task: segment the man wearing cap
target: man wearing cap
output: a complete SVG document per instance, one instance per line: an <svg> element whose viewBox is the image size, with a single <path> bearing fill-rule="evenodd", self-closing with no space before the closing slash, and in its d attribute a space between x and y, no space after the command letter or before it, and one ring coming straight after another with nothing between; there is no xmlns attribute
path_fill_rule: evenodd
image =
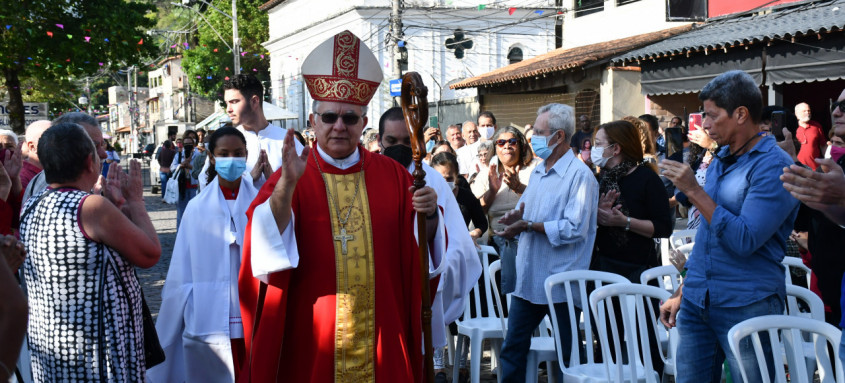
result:
<svg viewBox="0 0 845 383"><path fill-rule="evenodd" d="M439 257L446 245L441 213L432 188L414 190L410 174L396 162L384 156L372 154L357 143L367 122L366 107L382 80L381 68L372 52L353 34L345 30L319 45L303 62L302 72L314 102L309 120L314 129L317 145L296 155L291 131L285 138L282 167L270 176L250 208L239 285L239 293L248 353L238 380L260 382L287 381L333 382L352 381L412 382L422 380L422 347L420 276L415 226L416 214L425 214L435 276L441 271Z"/></svg>

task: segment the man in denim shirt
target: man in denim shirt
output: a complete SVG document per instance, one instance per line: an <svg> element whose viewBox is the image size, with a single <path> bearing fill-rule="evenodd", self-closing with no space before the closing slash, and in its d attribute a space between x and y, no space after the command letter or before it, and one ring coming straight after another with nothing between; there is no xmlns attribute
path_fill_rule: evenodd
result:
<svg viewBox="0 0 845 383"><path fill-rule="evenodd" d="M781 263L786 250L785 242L792 230L799 202L779 185L783 168L792 164L790 157L777 146L773 137L761 135L758 125L762 108L761 92L749 74L739 71L730 71L719 76L705 86L700 94L704 109L703 129L722 147L708 169L705 187L698 185L689 166L665 159L661 164L662 171L696 206L705 220L698 229L694 248L686 266L687 272L683 287L661 307L661 320L668 328L676 325L676 313L680 340L677 356L677 382L720 382L721 364L727 356L734 382L741 382L739 361L735 360L728 345L727 334L731 327L744 320L762 315L783 314L785 294L784 269ZM741 362L751 382L761 381L751 342L742 342L745 357ZM765 350L771 350L767 340L763 345Z"/></svg>

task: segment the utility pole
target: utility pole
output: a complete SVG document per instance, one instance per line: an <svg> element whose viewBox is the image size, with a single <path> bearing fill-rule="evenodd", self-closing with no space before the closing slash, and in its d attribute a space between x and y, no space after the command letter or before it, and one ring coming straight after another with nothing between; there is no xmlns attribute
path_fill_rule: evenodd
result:
<svg viewBox="0 0 845 383"><path fill-rule="evenodd" d="M240 42L238 30L238 22L237 7L236 0L232 0L232 11L231 18L233 25L233 44L232 48L234 56L234 65L233 74L240 74L241 71L240 66Z"/></svg>
<svg viewBox="0 0 845 383"><path fill-rule="evenodd" d="M89 81L90 77L86 77L86 95L88 99L87 112L87 114L92 115L92 105L93 101L91 98L90 86Z"/></svg>
<svg viewBox="0 0 845 383"><path fill-rule="evenodd" d="M399 47L399 42L403 37L401 29L401 0L392 0L391 25L391 34L393 46L391 52L391 65L393 65L393 74L392 79L397 79L401 78L401 70L399 62L401 58L401 53Z"/></svg>

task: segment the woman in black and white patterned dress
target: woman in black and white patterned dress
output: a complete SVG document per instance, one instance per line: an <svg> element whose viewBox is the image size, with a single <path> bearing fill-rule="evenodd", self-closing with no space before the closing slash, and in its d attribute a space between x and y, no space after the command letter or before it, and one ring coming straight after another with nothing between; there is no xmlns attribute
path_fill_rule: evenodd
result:
<svg viewBox="0 0 845 383"><path fill-rule="evenodd" d="M144 382L145 368L140 287L134 273L134 266L151 267L158 261L161 251L157 236L144 206L140 164L132 160L128 177L117 165L111 169L103 187L103 196L90 194L100 174L100 162L93 142L84 130L77 124L58 124L46 130L40 139L38 151L49 188L29 199L24 205L20 231L28 255L24 263L24 273L29 294L30 316L27 332L34 381L115 382Z"/></svg>

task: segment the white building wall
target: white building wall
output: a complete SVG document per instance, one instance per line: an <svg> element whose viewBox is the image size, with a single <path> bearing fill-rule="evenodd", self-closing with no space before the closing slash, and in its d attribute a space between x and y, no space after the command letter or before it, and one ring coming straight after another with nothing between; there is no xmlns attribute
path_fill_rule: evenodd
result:
<svg viewBox="0 0 845 383"><path fill-rule="evenodd" d="M543 12L548 16L531 21L526 20L540 16L534 13L538 6L552 6L554 1L545 1L530 8L521 7L521 1L506 1L495 7L479 10L477 2L457 0L427 0L423 1L406 1L403 16L404 41L408 50L408 70L419 72L429 91L428 102L433 103L441 99L448 100L477 97L476 89L452 90L447 88L449 83L491 71L508 64L507 56L509 48L515 46L522 48L524 60L545 53L554 48L554 12L548 8ZM370 126L375 126L379 115L394 105L387 85L393 74L389 29L390 0L289 0L269 11L270 39L264 44L270 53L272 94L273 102L300 115L300 121L293 123L302 129L311 107L311 100L302 84L301 63L314 47L337 33L348 30L357 35L374 53L385 75L383 83L369 107ZM443 45L456 28L462 28L475 45L466 51L463 59L455 59L454 52ZM509 6L519 7L513 16L508 14ZM331 9L337 12L315 12L316 9ZM418 6L435 7L426 10Z"/></svg>
<svg viewBox="0 0 845 383"><path fill-rule="evenodd" d="M617 5L617 0L604 0L604 10L576 18L574 10L578 0L564 0L564 8L570 10L564 13L563 28L563 48L571 48L623 38L641 34L653 32L681 25L688 24L688 22L666 22L666 0L642 0L622 5Z"/></svg>

